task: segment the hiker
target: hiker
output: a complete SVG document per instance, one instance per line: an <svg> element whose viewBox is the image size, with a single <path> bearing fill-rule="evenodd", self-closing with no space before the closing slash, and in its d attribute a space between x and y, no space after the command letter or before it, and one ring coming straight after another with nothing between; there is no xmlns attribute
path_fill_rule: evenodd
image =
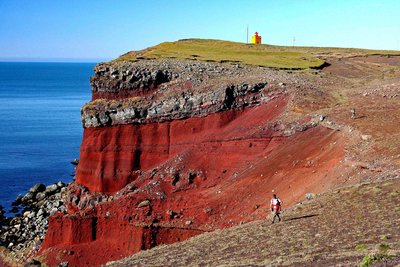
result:
<svg viewBox="0 0 400 267"><path fill-rule="evenodd" d="M351 113L351 117L352 119L356 119L356 112L354 108L353 107L350 111Z"/></svg>
<svg viewBox="0 0 400 267"><path fill-rule="evenodd" d="M273 194L273 198L271 200L271 206L270 204L272 215L273 213L273 217L272 224L273 222L274 224L276 216L281 222L280 211L281 213L281 203L282 203L280 199L275 195L277 194Z"/></svg>

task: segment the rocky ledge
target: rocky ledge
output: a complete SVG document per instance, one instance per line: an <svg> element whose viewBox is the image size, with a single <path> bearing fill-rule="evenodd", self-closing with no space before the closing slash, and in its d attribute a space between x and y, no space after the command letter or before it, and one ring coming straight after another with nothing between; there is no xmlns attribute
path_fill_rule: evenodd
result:
<svg viewBox="0 0 400 267"><path fill-rule="evenodd" d="M263 68L236 65L168 59L169 60L147 60L136 62L115 62L98 64L95 68L95 74L91 79L91 84L93 97L91 101L82 108L82 120L84 128L126 124L138 124L167 121L192 117L203 117L209 114L234 109L241 109L270 101L277 95L282 95L287 87L294 86L299 82L299 77L295 74L290 75L286 73L267 70Z"/></svg>

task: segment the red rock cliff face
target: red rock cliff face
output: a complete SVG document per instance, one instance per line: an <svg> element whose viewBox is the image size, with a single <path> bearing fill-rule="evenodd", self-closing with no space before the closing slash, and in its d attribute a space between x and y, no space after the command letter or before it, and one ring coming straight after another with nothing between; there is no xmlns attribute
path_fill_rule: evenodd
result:
<svg viewBox="0 0 400 267"><path fill-rule="evenodd" d="M100 66L97 75L102 78L92 79L95 98L107 95L108 100L96 99L81 110L85 129L81 149L80 162L77 171L77 186L72 187L68 214L51 217L48 231L41 252L51 266L66 260L74 266L96 266L160 244L167 244L183 240L203 232L231 226L266 217L271 192L276 191L288 207L303 198L304 194L310 192L317 193L332 186L336 181L325 177L337 177L343 153L343 137L337 132L318 125L318 121L310 117L283 123L290 98L284 87L277 85L277 79L291 79L282 75L255 69L257 76L244 78L242 74L253 70L228 68L229 74L221 72L215 78L203 75L215 67L207 63L185 63L196 69L205 68L202 75L188 85L186 76L176 76L177 63L164 72L163 79L146 78L144 83L138 77L145 73L114 66ZM113 75L121 80L113 81L110 89L106 75ZM275 84L270 84L266 79L276 80ZM134 94L141 99L131 99Z"/></svg>
<svg viewBox="0 0 400 267"><path fill-rule="evenodd" d="M254 157L266 149L274 135L278 135L268 128L268 123L274 120L286 106L287 98L283 96L270 103L254 109L227 111L210 115L204 118L195 118L159 123L152 123L141 125L122 125L100 128L86 128L81 147L81 159L77 173L77 182L88 187L90 191L103 192L116 192L138 177L138 171L146 172L181 154L190 153L205 147L214 148L222 155L216 159L211 160L212 155L208 154L210 162L206 162L204 171L214 172L216 169L207 167L215 164L220 169L235 169L236 164L240 163L247 157ZM261 130L257 127L266 127Z"/></svg>

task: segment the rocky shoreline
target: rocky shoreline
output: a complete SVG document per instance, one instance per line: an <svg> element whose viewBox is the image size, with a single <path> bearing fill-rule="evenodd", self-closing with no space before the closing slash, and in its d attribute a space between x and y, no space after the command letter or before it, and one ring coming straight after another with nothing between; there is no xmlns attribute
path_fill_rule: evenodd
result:
<svg viewBox="0 0 400 267"><path fill-rule="evenodd" d="M13 211L17 214L13 217L6 217L4 209L0 205L0 245L10 250L12 256L19 260L23 260L27 258L35 252L40 249L41 245L46 233L48 225L48 218L55 213L66 213L67 209L64 200L68 190L68 185L60 181L46 186L40 183L33 186L29 190L25 195L19 195L13 203Z"/></svg>

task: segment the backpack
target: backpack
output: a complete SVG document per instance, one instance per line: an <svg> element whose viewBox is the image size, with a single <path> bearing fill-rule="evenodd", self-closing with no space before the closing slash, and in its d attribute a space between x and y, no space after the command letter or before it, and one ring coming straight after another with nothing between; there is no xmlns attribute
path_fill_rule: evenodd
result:
<svg viewBox="0 0 400 267"><path fill-rule="evenodd" d="M281 206L281 202L279 198L277 198L277 206Z"/></svg>

